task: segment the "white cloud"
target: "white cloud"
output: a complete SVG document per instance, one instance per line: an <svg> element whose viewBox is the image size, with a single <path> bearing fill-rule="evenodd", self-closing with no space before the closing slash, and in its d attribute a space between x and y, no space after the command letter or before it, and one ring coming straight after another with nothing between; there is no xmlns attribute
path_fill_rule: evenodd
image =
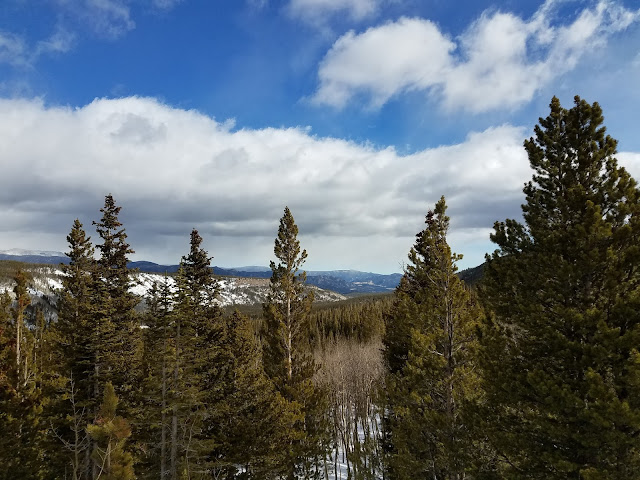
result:
<svg viewBox="0 0 640 480"><path fill-rule="evenodd" d="M290 0L288 7L289 13L293 16L304 20L310 23L322 23L329 17L339 13L348 15L352 20L361 20L375 14L378 10L380 6L381 0Z"/></svg>
<svg viewBox="0 0 640 480"><path fill-rule="evenodd" d="M16 66L23 66L28 64L28 50L23 38L10 32L4 32L0 31L0 63L7 63Z"/></svg>
<svg viewBox="0 0 640 480"><path fill-rule="evenodd" d="M359 90L366 86L371 95L372 106L380 106L399 91L416 90L424 89L436 83L452 68L450 53L456 46L440 33L437 26L429 21L403 18L397 22L370 29L360 35L350 32L338 39L324 59L320 67L321 86L315 97L316 102L341 107Z"/></svg>
<svg viewBox="0 0 640 480"><path fill-rule="evenodd" d="M168 10L173 8L177 5L183 1L184 0L151 0L153 5L157 8L164 10Z"/></svg>
<svg viewBox="0 0 640 480"><path fill-rule="evenodd" d="M247 0L249 7L255 10L261 10L265 8L266 8L269 3L269 0Z"/></svg>
<svg viewBox="0 0 640 480"><path fill-rule="evenodd" d="M630 173L633 178L640 182L640 153L626 152L620 152L616 157L620 165L625 167L626 170Z"/></svg>
<svg viewBox="0 0 640 480"><path fill-rule="evenodd" d="M77 36L74 29L70 29L68 19L64 20L65 16L73 18L85 28L98 35L110 39L117 39L135 28L130 6L132 0L50 0L53 4L58 15L53 21L57 22L51 35L47 38L35 41L22 34L0 30L0 63L5 63L15 67L26 68L32 67L42 56L65 53L71 50L76 42ZM184 0L144 0L155 9L165 11L172 9Z"/></svg>
<svg viewBox="0 0 640 480"><path fill-rule="evenodd" d="M233 122L220 122L197 112L172 108L152 99L132 97L114 100L97 100L81 108L48 107L38 100L0 100L0 144L3 148L0 184L0 247L65 249L64 240L74 218L79 217L91 231L90 221L96 219L104 195L111 192L123 209L123 219L139 258L175 262L185 251L190 229L197 226L208 240L210 250L220 264L265 263L270 258L278 220L285 205L290 207L300 227L304 247L310 251L310 268L348 267L397 271L423 222L425 213L443 193L449 203L455 237L465 244L488 244L486 230L496 220L519 215L522 185L531 175L522 145L525 130L505 125L470 134L463 143L402 155L391 148L380 149L339 139L314 137L306 128L233 129ZM482 261L481 248L475 256L466 256L471 265Z"/></svg>
<svg viewBox="0 0 640 480"><path fill-rule="evenodd" d="M15 67L19 67L24 68L32 66L41 56L67 52L71 49L75 36L59 26L58 26L51 36L44 40L38 41L34 46L30 45L24 37L10 32L0 32L0 63L7 63Z"/></svg>
<svg viewBox="0 0 640 480"><path fill-rule="evenodd" d="M570 24L559 24L554 14L557 0L547 0L531 18L526 20L512 14L499 11L485 12L454 41L428 19L402 18L397 21L371 28L360 34L349 32L336 41L319 66L319 86L313 98L315 103L341 108L355 97L366 96L371 107L379 107L393 97L411 91L424 91L438 99L446 109L459 109L477 113L499 108L514 108L530 100L537 91L555 78L573 69L584 55L593 49L605 45L610 37L640 20L640 11L631 11L612 1L602 0L591 7L583 9Z"/></svg>
<svg viewBox="0 0 640 480"><path fill-rule="evenodd" d="M129 5L126 0L85 0L73 2L68 2L63 0L62 3L74 14L89 27L98 34L105 37L114 39L120 37L135 28L135 23L132 17Z"/></svg>
<svg viewBox="0 0 640 480"><path fill-rule="evenodd" d="M86 29L99 36L109 39L117 39L125 35L136 27L133 9L136 5L146 7L147 11L155 12L159 11L166 12L180 4L184 0L49 0L56 5L58 10L81 24L82 28Z"/></svg>
<svg viewBox="0 0 640 480"><path fill-rule="evenodd" d="M44 54L65 53L71 50L76 36L59 25L58 27L50 37L37 43L35 48L34 55L38 57Z"/></svg>

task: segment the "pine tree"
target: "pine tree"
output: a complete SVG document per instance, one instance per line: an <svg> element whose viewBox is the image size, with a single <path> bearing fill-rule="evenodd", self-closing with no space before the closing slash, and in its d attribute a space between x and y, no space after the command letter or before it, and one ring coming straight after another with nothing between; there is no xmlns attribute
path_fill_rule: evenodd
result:
<svg viewBox="0 0 640 480"><path fill-rule="evenodd" d="M272 273L268 300L264 305L264 315L266 324L265 367L270 376L274 379L279 389L283 391L294 382L294 370L298 370L308 362L308 317L313 299L313 293L305 288L306 272L298 273L307 256L306 250L300 251L300 244L297 239L298 228L290 211L287 206L281 219L277 237L275 241L274 254L280 263L270 262Z"/></svg>
<svg viewBox="0 0 640 480"><path fill-rule="evenodd" d="M41 316L33 317L33 311L28 308L32 302L29 290L30 275L19 269L14 276L15 285L13 291L16 297L7 323L6 309L9 299L5 295L0 303L0 330L3 330L0 340L8 350L0 355L2 359L10 361L4 365L0 376L4 381L0 382L0 425L2 433L0 437L0 459L3 467L0 471L0 478L45 478L49 466L43 462L44 454L43 446L48 428L43 421L43 406L47 399L42 392L42 365L38 360L38 354L44 350L45 332L46 325Z"/></svg>
<svg viewBox="0 0 640 480"><path fill-rule="evenodd" d="M209 468L216 478L227 478L246 479L250 478L271 479L277 478L286 473L286 468L282 461L282 448L288 444L293 421L287 410L287 403L276 390L265 374L261 360L260 344L248 319L236 311L225 319L223 337L225 341L227 355L219 359L227 362L220 368L225 374L221 379L220 396L213 408L209 407L211 424L216 426L209 431L214 434L215 445L210 454Z"/></svg>
<svg viewBox="0 0 640 480"><path fill-rule="evenodd" d="M180 475L192 475L196 472L208 471L215 467L219 459L214 453L218 440L218 409L225 385L224 372L227 365L222 314L217 302L218 286L210 265L211 259L201 245L203 240L195 228L190 234L190 253L183 257L176 279L176 292L171 318L171 342L173 353L170 378L171 389L168 393L168 408L171 412L171 424L169 444L169 478L176 479Z"/></svg>
<svg viewBox="0 0 640 480"><path fill-rule="evenodd" d="M445 214L447 208L443 196L426 216L426 228L416 235L416 241L409 254L410 263L395 294L395 302L387 320L384 342L385 349L387 405L385 422L386 440L390 451L387 460L390 477L395 479L412 478L459 480L464 478L471 466L472 447L469 427L464 418L465 407L476 393L476 379L473 362L476 340L475 332L481 312L473 296L456 275L456 262L463 257L452 252L446 240L450 220Z"/></svg>
<svg viewBox="0 0 640 480"><path fill-rule="evenodd" d="M19 391L26 386L28 379L28 355L26 355L24 349L26 345L26 340L30 333L25 323L26 309L31 303L31 298L28 292L28 278L26 273L22 270L18 270L15 275L14 280L16 284L13 290L16 298L15 303L15 307L11 309L14 316L15 333L16 337L15 344L16 384L15 389Z"/></svg>
<svg viewBox="0 0 640 480"><path fill-rule="evenodd" d="M13 449L16 443L15 432L15 424L16 420L14 410L16 403L16 380L17 374L16 363L16 339L15 330L10 313L11 298L6 290L0 297L0 433L0 462L7 468L13 465L16 456ZM2 474L0 471L0 479L9 478L8 473Z"/></svg>
<svg viewBox="0 0 640 480"><path fill-rule="evenodd" d="M96 421L88 427L88 432L95 442L93 457L99 467L98 478L106 480L131 480L136 479L133 468L133 456L125 449L126 441L131 435L131 429L126 419L116 415L118 400L113 386L109 381L105 386L103 392L103 400Z"/></svg>
<svg viewBox="0 0 640 480"><path fill-rule="evenodd" d="M313 379L316 369L310 350L310 335L309 314L313 300L313 293L305 288L306 272L298 273L307 256L306 250L301 250L297 238L298 228L290 211L286 206L280 224L273 252L280 263L270 262L272 273L268 298L263 306L264 326L264 360L265 370L274 383L277 390L288 403L292 418L297 418L290 436L292 440L285 452L287 456L286 463L288 478L294 478L296 474L310 477L317 474L319 461L324 457L324 444L326 432L324 417L325 398L322 391L314 385Z"/></svg>
<svg viewBox="0 0 640 480"><path fill-rule="evenodd" d="M171 368L175 352L173 347L175 318L173 314L174 298L169 278L166 274L163 282L154 282L147 296L147 310L144 316L144 344L143 367L144 376L143 391L145 410L145 419L144 440L147 445L145 458L138 463L138 471L143 471L150 478L155 478L159 475L162 480L168 478L169 468L169 411L171 380Z"/></svg>
<svg viewBox="0 0 640 480"><path fill-rule="evenodd" d="M215 470L220 462L220 456L217 451L220 441L220 424L224 419L221 411L229 381L229 359L231 354L227 344L221 309L217 302L218 284L210 264L211 258L201 245L203 240L195 228L190 234L190 250L188 255L183 258L181 263L184 279L178 286L181 290L178 308L193 335L185 339L183 350L190 364L194 393L191 410L195 412L191 426L194 433L192 443L193 452L191 463L199 465L200 470Z"/></svg>
<svg viewBox="0 0 640 480"><path fill-rule="evenodd" d="M13 369L14 343L14 336L12 333L12 327L10 319L9 310L11 303L11 299L8 292L4 291L0 297L0 391L4 392L11 388L12 382L10 373Z"/></svg>
<svg viewBox="0 0 640 480"><path fill-rule="evenodd" d="M97 337L97 355L96 386L111 381L122 398L124 412L130 417L135 406L136 396L135 388L140 382L140 367L142 344L140 326L134 308L138 302L137 297L129 291L132 285L127 266L129 254L134 253L127 242L126 232L118 218L121 208L116 205L112 195L106 195L104 207L100 209L103 218L94 224L102 243L96 246L100 253L97 265L95 282L97 295L97 301L95 306Z"/></svg>
<svg viewBox="0 0 640 480"><path fill-rule="evenodd" d="M575 106L567 111L554 96L550 105L550 116L540 119L533 137L524 143L534 175L525 186L524 225L514 220L496 223L492 239L499 247L488 259L483 296L491 315L483 331L482 361L484 384L488 394L485 431L504 460L504 475L509 478L579 479L621 479L640 478L640 366L638 350L640 343L640 197L636 183L615 159L617 141L605 134L601 107L575 97Z"/></svg>
<svg viewBox="0 0 640 480"><path fill-rule="evenodd" d="M54 336L55 368L57 372L57 394L52 409L50 421L54 435L62 447L74 479L89 478L91 471L90 444L85 432L87 426L97 409L99 400L96 385L96 373L98 353L98 340L97 321L95 309L96 299L97 266L93 256L94 252L90 237L87 236L80 221L76 219L67 238L69 263L60 265L62 272L62 286L58 303L58 319L53 326Z"/></svg>

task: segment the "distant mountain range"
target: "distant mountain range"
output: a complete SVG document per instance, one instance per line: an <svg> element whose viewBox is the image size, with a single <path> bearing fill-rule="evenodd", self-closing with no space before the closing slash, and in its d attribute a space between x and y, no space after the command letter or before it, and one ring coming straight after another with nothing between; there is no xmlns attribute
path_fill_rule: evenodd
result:
<svg viewBox="0 0 640 480"><path fill-rule="evenodd" d="M69 261L68 257L63 252L31 250L20 249L12 249L8 250L0 250L0 260L10 260L28 263L45 264L51 264L68 263Z"/></svg>
<svg viewBox="0 0 640 480"><path fill-rule="evenodd" d="M402 275L398 273L386 275L352 270L335 270L333 271L307 271L307 283L323 289L330 290L344 295L389 292L393 291L398 284ZM13 249L11 250L0 250L0 260L11 260L29 263L50 264L69 263L69 258L61 252ZM213 270L216 275L244 278L267 278L271 277L271 271L268 267L258 266L252 266L228 268L214 266ZM178 271L179 265L162 265L146 261L129 262L129 268L151 273L174 273Z"/></svg>
<svg viewBox="0 0 640 480"><path fill-rule="evenodd" d="M332 271L307 271L307 283L326 290L330 290L344 295L389 292L393 291L399 283L402 274L396 273L387 275L351 270L334 270ZM13 249L9 250L0 250L0 260L13 260L27 263L48 264L56 265L69 262L68 256L61 252ZM243 278L270 278L271 274L270 268L262 266L250 266L229 268L214 266L213 270L216 275ZM178 271L179 265L163 265L146 261L137 261L128 263L129 268L136 269L142 272L155 273L174 273ZM482 277L484 264L460 271L458 275L469 285L475 285Z"/></svg>

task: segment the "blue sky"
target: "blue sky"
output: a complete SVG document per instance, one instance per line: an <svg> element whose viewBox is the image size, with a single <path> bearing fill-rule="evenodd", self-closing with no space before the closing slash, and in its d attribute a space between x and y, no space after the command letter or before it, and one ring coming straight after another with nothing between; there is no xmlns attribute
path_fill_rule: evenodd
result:
<svg viewBox="0 0 640 480"><path fill-rule="evenodd" d="M353 268L383 272L400 271L415 233L422 228L425 213L441 195L446 195L452 222L450 242L465 257L460 266L476 266L492 248L487 236L494 221L519 216L522 184L531 176L521 145L555 94L569 107L575 94L602 105L608 130L619 142L619 162L640 177L640 141L637 118L640 94L640 9L636 1L541 1L344 0L5 0L0 7L0 152L4 174L0 179L0 248L66 249L65 238L74 218L80 217L89 232L105 194L112 193L123 209L122 216L138 259L175 263L186 250L190 228L198 227L218 265L268 264L281 211L288 204L296 218L311 269Z"/></svg>

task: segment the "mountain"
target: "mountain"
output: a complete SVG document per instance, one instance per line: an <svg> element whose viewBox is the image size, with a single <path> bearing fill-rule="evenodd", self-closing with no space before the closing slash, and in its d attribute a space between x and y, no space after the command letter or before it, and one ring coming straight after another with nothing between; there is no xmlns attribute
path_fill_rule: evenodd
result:
<svg viewBox="0 0 640 480"><path fill-rule="evenodd" d="M345 295L352 295L393 291L399 283L403 274L397 273L387 275L353 270L333 270L331 271L307 271L307 283L320 288L333 291ZM68 263L68 258L63 252L14 249L9 250L0 250L0 260L13 260L27 263L57 265L61 263ZM228 277L269 279L271 275L270 267L260 266L249 266L228 268L224 267L214 266L213 270L216 275ZM135 261L128 264L129 268L148 273L174 273L178 271L179 265L163 265L147 261ZM484 264L460 271L458 275L469 285L475 285L482 277Z"/></svg>
<svg viewBox="0 0 640 480"><path fill-rule="evenodd" d="M12 256L24 256L59 257L63 257L67 256L62 252L52 251L30 250L14 248L15 249L4 250L0 250L0 254L4 254Z"/></svg>
<svg viewBox="0 0 640 480"><path fill-rule="evenodd" d="M57 316L56 308L58 289L62 287L61 279L62 273L55 265L40 265L25 263L19 267L28 273L31 278L29 290L32 300L32 306L40 305L49 318ZM266 301L269 290L269 280L253 278L220 278L218 282L219 288L219 295L218 300L221 306L228 307L258 305ZM154 282L162 282L166 280L164 274L154 273L133 272L130 277L133 285L130 291L141 297L140 308L144 308L144 299ZM15 264L0 262L0 294L7 290L11 295L14 285L13 276L16 268ZM346 300L345 296L335 292L324 290L312 285L316 301L322 303ZM173 277L167 277L170 286L176 285Z"/></svg>
<svg viewBox="0 0 640 480"><path fill-rule="evenodd" d="M387 275L351 270L336 270L332 271L307 271L307 283L320 288L333 291L345 295L352 295L393 291L398 284L402 275L398 273ZM69 259L61 252L14 249L10 250L0 250L0 260L11 260L35 264L57 265L61 263L68 263ZM249 266L229 268L214 266L213 270L216 275L241 278L270 278L271 272L270 267L260 266ZM135 261L128 264L129 268L137 269L141 272L154 273L174 273L178 271L179 265L163 265L147 261Z"/></svg>
<svg viewBox="0 0 640 480"><path fill-rule="evenodd" d="M398 273L386 275L352 270L336 270L332 271L307 271L307 283L323 289L331 290L346 295L387 292L393 291L399 283L400 279L402 275ZM215 273L219 275L246 278L270 278L271 274L271 270L265 267L252 271L233 268L225 268L217 267L213 267Z"/></svg>
<svg viewBox="0 0 640 480"><path fill-rule="evenodd" d="M481 265L463 270L458 273L459 278L461 278L466 284L470 286L474 286L481 280L483 276L486 263L481 264Z"/></svg>
<svg viewBox="0 0 640 480"><path fill-rule="evenodd" d="M55 251L26 250L24 249L10 249L8 250L0 250L0 260L10 260L28 263L56 265L62 263L68 263L69 259L64 253Z"/></svg>

